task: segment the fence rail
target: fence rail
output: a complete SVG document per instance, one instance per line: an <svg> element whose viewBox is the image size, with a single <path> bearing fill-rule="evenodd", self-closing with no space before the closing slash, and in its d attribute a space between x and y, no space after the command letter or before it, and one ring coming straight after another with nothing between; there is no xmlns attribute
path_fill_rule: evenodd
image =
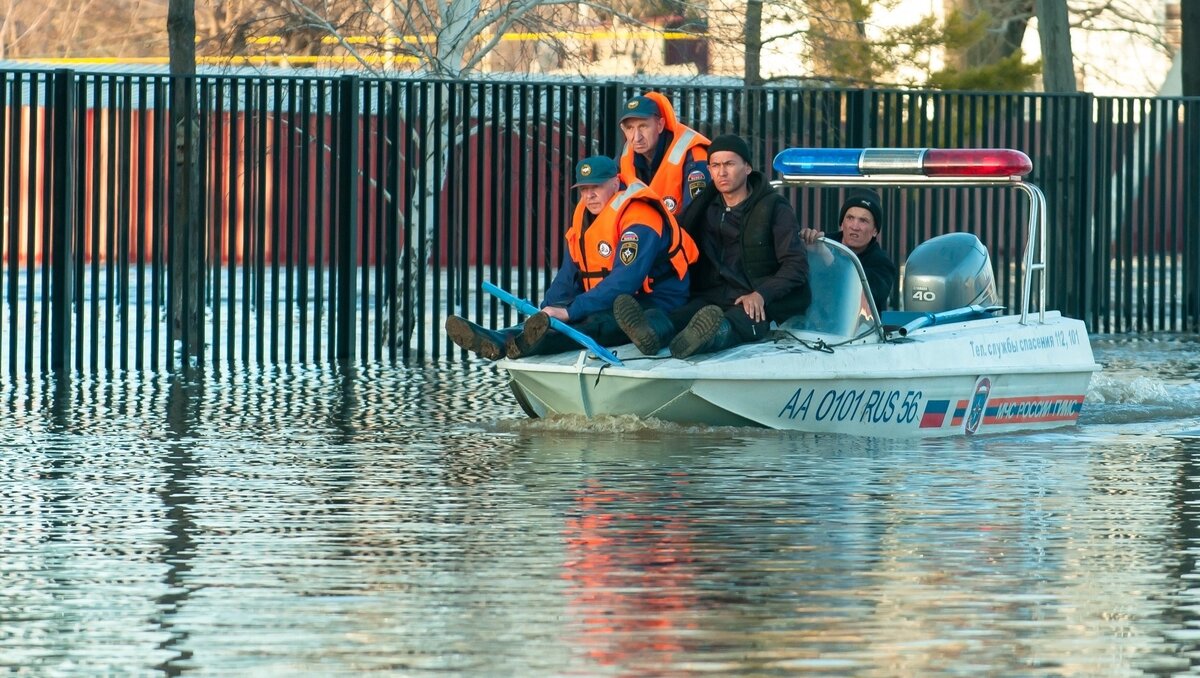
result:
<svg viewBox="0 0 1200 678"><path fill-rule="evenodd" d="M539 299L563 254L562 238L572 204L569 178L576 159L592 154L619 151L618 107L643 88L619 83L448 81L296 76L210 75L179 79L153 74L60 71L0 71L0 272L3 276L0 371L15 375L66 370L87 373L179 369L187 361L214 366L437 360L461 357L439 330L447 313L461 313L490 325L514 322L512 313L476 290L487 279L528 298ZM656 87L673 100L680 118L708 135L734 131L749 139L757 167L767 169L776 152L791 146L1012 147L1028 153L1050 206L1050 305L1102 332L1200 331L1200 99L1066 95L668 85ZM898 262L929 236L962 229L978 234L993 254L1001 296L1011 306L1019 299L1022 206L988 188L934 194L912 189L886 190L883 245ZM172 205L188 143L196 146L199 199L197 268L177 270L171 233L187 223ZM832 229L841 194L831 189L788 189L802 223ZM180 329L183 313L202 308L200 346L187 345ZM175 282L198 274L196 300L173 292ZM196 103L190 112L173 105L173 91Z"/></svg>

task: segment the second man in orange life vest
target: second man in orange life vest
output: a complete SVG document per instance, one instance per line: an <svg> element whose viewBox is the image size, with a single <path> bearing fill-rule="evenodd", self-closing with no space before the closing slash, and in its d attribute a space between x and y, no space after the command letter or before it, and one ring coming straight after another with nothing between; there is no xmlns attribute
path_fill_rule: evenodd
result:
<svg viewBox="0 0 1200 678"><path fill-rule="evenodd" d="M678 218L688 205L709 184L710 176L707 164L709 139L678 121L670 101L661 93L652 92L631 99L623 108L620 126L625 139L625 147L620 157L621 175L626 183L639 180L660 196L669 211Z"/></svg>
<svg viewBox="0 0 1200 678"><path fill-rule="evenodd" d="M595 156L583 159L576 167L574 187L579 190L579 201L566 236L567 256L545 294L540 312L527 319L522 326L492 331L453 315L446 320L447 335L458 345L489 359L512 358L578 349L573 340L548 328L550 317L566 322L608 347L629 342L615 321L612 311L613 300L620 294L632 295L639 303L668 312L687 302L690 282L688 268L698 257L696 245L665 210L658 196L639 181L626 185L619 178L617 164L609 157Z"/></svg>

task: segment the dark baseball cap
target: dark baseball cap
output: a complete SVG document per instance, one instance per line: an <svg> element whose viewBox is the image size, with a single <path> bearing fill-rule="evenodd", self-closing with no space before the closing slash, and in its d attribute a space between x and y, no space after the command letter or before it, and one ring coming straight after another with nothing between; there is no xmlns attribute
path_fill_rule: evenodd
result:
<svg viewBox="0 0 1200 678"><path fill-rule="evenodd" d="M622 113L621 120L622 121L628 118L648 118L662 115L658 105L654 101L647 97L643 96L638 96L628 101L625 105Z"/></svg>
<svg viewBox="0 0 1200 678"><path fill-rule="evenodd" d="M572 187L602 184L613 178L618 176L618 166L614 160L606 156L590 156L582 160L577 164L575 172L575 182Z"/></svg>

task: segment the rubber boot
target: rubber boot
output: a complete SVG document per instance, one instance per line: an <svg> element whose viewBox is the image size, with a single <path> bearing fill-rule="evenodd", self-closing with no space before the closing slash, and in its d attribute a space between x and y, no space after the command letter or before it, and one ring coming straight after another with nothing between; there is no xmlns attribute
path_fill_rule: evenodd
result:
<svg viewBox="0 0 1200 678"><path fill-rule="evenodd" d="M676 334L674 325L666 313L656 308L644 308L632 295L619 295L614 301L613 312L620 329L625 333L639 351L645 355L656 355Z"/></svg>
<svg viewBox="0 0 1200 678"><path fill-rule="evenodd" d="M700 353L707 353L722 350L740 343L729 321L725 318L723 309L711 304L699 310L692 318L687 325L670 344L671 357L682 359Z"/></svg>
<svg viewBox="0 0 1200 678"><path fill-rule="evenodd" d="M504 348L506 356L511 359L518 359L525 356L537 354L540 346L546 338L550 331L550 318L545 312L538 312L527 319L523 324L521 332L507 338Z"/></svg>
<svg viewBox="0 0 1200 678"><path fill-rule="evenodd" d="M448 336L456 345L489 360L497 360L504 356L506 340L512 335L516 333L516 329L507 329L498 331L485 328L456 315L450 315L445 322L445 329Z"/></svg>

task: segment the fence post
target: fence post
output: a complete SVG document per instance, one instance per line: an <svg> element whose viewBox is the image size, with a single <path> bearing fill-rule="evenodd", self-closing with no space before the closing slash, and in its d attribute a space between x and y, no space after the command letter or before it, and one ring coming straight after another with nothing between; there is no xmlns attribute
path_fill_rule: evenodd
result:
<svg viewBox="0 0 1200 678"><path fill-rule="evenodd" d="M75 129L74 72L69 69L56 69L51 76L53 84L52 137L52 171L47 174L51 185L50 227L52 231L51 280L51 333L50 367L53 372L60 373L70 369L72 349L73 267L74 254L73 208L74 192L71 182L74 177L74 149Z"/></svg>
<svg viewBox="0 0 1200 678"><path fill-rule="evenodd" d="M623 138L620 132L618 123L620 119L624 102L623 91L623 85L616 81L608 81L601 87L601 104L598 119L599 134L601 142L600 147L600 152L610 157L616 158L621 149Z"/></svg>
<svg viewBox="0 0 1200 678"><path fill-rule="evenodd" d="M166 174L170 188L166 230L168 300L167 305L169 319L167 339L168 348L179 344L179 368L185 373L202 366L204 361L205 266L206 242L203 223L199 219L200 188L201 182L197 166L199 150L197 143L199 135L195 75L172 75L169 79L170 92L169 131L173 147L172 162ZM168 365L175 366L174 360L168 360Z"/></svg>
<svg viewBox="0 0 1200 678"><path fill-rule="evenodd" d="M1200 215L1200 139L1200 97L1188 97L1183 101L1184 113L1183 146L1184 152L1183 173L1179 185L1183 192L1184 255L1183 259L1184 281L1184 329L1194 332L1200 330Z"/></svg>
<svg viewBox="0 0 1200 678"><path fill-rule="evenodd" d="M873 91L864 89L853 89L846 92L846 118L847 122L846 137L842 145L849 148L862 148L876 144L873 135L876 127L879 123L875 115L875 106L870 104L874 103Z"/></svg>
<svg viewBox="0 0 1200 678"><path fill-rule="evenodd" d="M347 363L355 358L356 302L356 256L358 237L358 185L359 119L358 98L360 82L356 75L346 75L339 78L338 89L338 147L336 189L337 193L336 284L336 301L334 321L336 342L335 355L339 362Z"/></svg>
<svg viewBox="0 0 1200 678"><path fill-rule="evenodd" d="M1081 319L1095 331L1092 321L1095 305L1093 278L1095 274L1093 250L1098 245L1095 235L1095 217L1092 172L1088 169L1096 165L1095 128L1096 101L1094 95L1085 92L1079 94L1073 117L1071 147L1077 151L1069 160L1069 211L1067 215L1070 233L1074 235L1074 251L1066 263L1069 268L1076 268L1074 275L1066 281L1066 287L1073 293L1068 295L1069 307L1063 311L1074 317Z"/></svg>

